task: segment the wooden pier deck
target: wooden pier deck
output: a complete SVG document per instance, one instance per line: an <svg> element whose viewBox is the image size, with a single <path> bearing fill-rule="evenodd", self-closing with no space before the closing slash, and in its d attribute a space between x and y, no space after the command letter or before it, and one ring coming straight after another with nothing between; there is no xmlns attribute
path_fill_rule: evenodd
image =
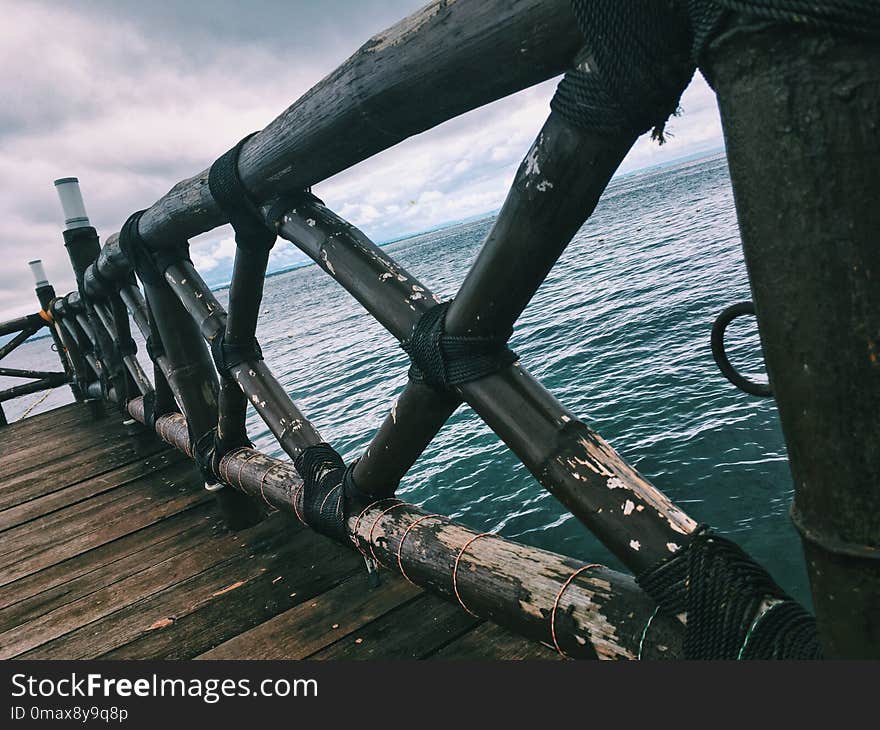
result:
<svg viewBox="0 0 880 730"><path fill-rule="evenodd" d="M435 658L554 659L557 653L471 615L385 571L379 588L369 589L361 557L277 512L256 526L233 535L224 528L211 495L206 492L192 463L145 431L134 437L125 435L118 412L95 419L85 404L72 404L0 429L0 658L159 658L300 659Z"/></svg>

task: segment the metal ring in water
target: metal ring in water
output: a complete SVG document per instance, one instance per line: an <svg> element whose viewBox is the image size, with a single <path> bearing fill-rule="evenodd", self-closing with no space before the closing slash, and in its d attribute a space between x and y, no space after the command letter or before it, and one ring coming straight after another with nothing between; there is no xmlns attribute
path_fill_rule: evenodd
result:
<svg viewBox="0 0 880 730"><path fill-rule="evenodd" d="M773 393L771 385L750 380L739 373L730 362L725 349L724 338L727 327L736 318L745 315L755 315L754 303L750 301L744 301L729 306L720 313L713 325L711 335L711 344L713 356L721 372L727 380L744 392L760 397L772 397Z"/></svg>

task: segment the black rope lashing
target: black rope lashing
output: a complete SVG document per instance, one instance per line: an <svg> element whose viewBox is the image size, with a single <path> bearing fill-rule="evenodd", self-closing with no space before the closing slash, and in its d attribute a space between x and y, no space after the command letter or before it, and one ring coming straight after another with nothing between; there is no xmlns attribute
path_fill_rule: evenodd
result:
<svg viewBox="0 0 880 730"><path fill-rule="evenodd" d="M880 2L868 0L684 0L571 0L574 14L585 43L572 68L567 71L551 102L551 108L571 124L605 134L641 134L653 128L653 137L663 143L666 120L677 112L682 94L698 65L702 67L706 47L722 32L733 25L759 22L825 29L839 33L875 37L880 36Z"/></svg>
<svg viewBox="0 0 880 730"><path fill-rule="evenodd" d="M218 484L219 480L214 472L219 465L219 459L215 459L216 451L215 445L216 441L216 429L212 429L197 437L190 431L189 433L192 455L206 485Z"/></svg>
<svg viewBox="0 0 880 730"><path fill-rule="evenodd" d="M686 0L692 35L692 57L695 63L703 64L705 49L725 26L725 22L739 14L739 22L759 21L776 24L823 29L846 35L880 37L880 4L873 0L827 0L820 2L813 0Z"/></svg>
<svg viewBox="0 0 880 730"><path fill-rule="evenodd" d="M178 407L172 393L164 377L155 379L154 384L154 389L150 390L143 396L144 418L146 424L151 430L155 430L156 421L159 417L173 413L179 413Z"/></svg>
<svg viewBox="0 0 880 730"><path fill-rule="evenodd" d="M134 356L137 354L138 350L137 344L133 338L130 336L124 340L121 338L115 342L117 352L121 357L130 356Z"/></svg>
<svg viewBox="0 0 880 730"><path fill-rule="evenodd" d="M683 650L686 659L812 659L821 658L815 619L784 593L767 572L737 545L702 526L688 545L637 577L638 584L658 603L660 610L672 616L687 613Z"/></svg>
<svg viewBox="0 0 880 730"><path fill-rule="evenodd" d="M423 383L437 390L446 391L453 386L477 380L499 371L516 362L517 356L507 345L507 337L464 335L451 335L445 332L445 317L451 302L446 302L434 306L423 313L414 325L411 335L400 345L412 360L408 378L414 382Z"/></svg>
<svg viewBox="0 0 880 730"><path fill-rule="evenodd" d="M263 360L262 351L256 339L244 344L225 342L225 330L217 333L210 343L211 354L216 368L221 377L230 378L232 368L242 363Z"/></svg>
<svg viewBox="0 0 880 730"><path fill-rule="evenodd" d="M690 36L686 9L679 0L572 0L574 14L585 41L584 47L560 83L550 107L572 125L605 134L641 134L653 128L655 138L662 142L665 121L677 111L680 99L694 72L694 65L690 59Z"/></svg>
<svg viewBox="0 0 880 730"><path fill-rule="evenodd" d="M132 214L126 221L119 234L118 241L120 249L128 262L144 284L155 286L161 286L165 283L164 272L169 266L182 260L189 260L189 246L188 241L178 241L158 249L149 249L138 231L139 222L145 211L139 211Z"/></svg>
<svg viewBox="0 0 880 730"><path fill-rule="evenodd" d="M293 463L303 480L302 495L303 506L301 518L305 523L318 532L342 541L348 541L347 518L352 512L381 498L362 491L355 482L353 473L356 461L346 466L341 456L328 444L323 442L308 447L301 452Z"/></svg>
<svg viewBox="0 0 880 730"><path fill-rule="evenodd" d="M748 635L739 655L738 659L785 659L789 658L810 659L822 659L817 636L816 620L794 601L786 600L771 606L756 618L751 634Z"/></svg>
<svg viewBox="0 0 880 730"><path fill-rule="evenodd" d="M214 200L226 216L235 233L235 240L238 247L246 251L257 252L270 250L276 241L276 231L267 225L256 204L249 195L238 174L238 160L241 149L246 142L257 133L255 132L245 137L213 163L209 171L208 180L209 189Z"/></svg>
<svg viewBox="0 0 880 730"><path fill-rule="evenodd" d="M302 515L305 522L318 532L339 539L345 539L346 533L344 501L344 478L346 467L342 458L329 444L319 443L303 450L294 462L295 467L303 479L302 499L303 503Z"/></svg>

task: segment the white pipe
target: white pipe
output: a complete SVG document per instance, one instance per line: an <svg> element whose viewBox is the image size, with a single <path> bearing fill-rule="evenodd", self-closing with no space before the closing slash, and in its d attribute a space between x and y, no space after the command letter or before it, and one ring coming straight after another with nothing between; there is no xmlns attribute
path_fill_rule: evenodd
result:
<svg viewBox="0 0 880 730"><path fill-rule="evenodd" d="M37 259L29 262L28 263L35 282L35 288L40 288L49 284L46 273L41 260Z"/></svg>
<svg viewBox="0 0 880 730"><path fill-rule="evenodd" d="M66 230L90 226L90 222L86 212L78 181L74 176L55 180L54 183L61 203L65 218L65 226Z"/></svg>

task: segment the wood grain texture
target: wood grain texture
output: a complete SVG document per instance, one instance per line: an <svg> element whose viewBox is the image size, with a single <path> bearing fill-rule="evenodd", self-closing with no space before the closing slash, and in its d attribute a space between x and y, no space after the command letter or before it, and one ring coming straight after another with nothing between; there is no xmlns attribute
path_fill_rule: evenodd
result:
<svg viewBox="0 0 880 730"><path fill-rule="evenodd" d="M673 617L653 616L655 604L630 577L601 565L589 564L565 556L526 546L497 536L483 536L440 515L429 516L415 506L395 500L379 500L360 511L347 513L348 538L365 555L371 555L391 571L404 571L409 580L453 602L461 601L472 611L530 639L546 643L557 640L558 648L571 658L635 659L641 655L675 657L681 650L682 624ZM299 516L302 512L302 481L292 465L249 449L241 449L223 456L216 474L220 480L283 512ZM186 454L190 450L187 423L179 413L158 418L155 432ZM142 400L136 399L129 404L129 411L136 420L144 420Z"/></svg>
<svg viewBox="0 0 880 730"><path fill-rule="evenodd" d="M62 424L73 432L62 437L68 448L54 459L52 469L40 468L40 450L29 450L26 462L40 473L40 478L0 477L0 492L14 505L0 512L0 657L51 658L303 658L428 656L482 623L456 607L428 596L422 589L388 573L377 590L368 587L360 555L306 529L285 513L277 512L259 524L231 534L190 462L146 432L138 437L149 456L141 457L127 448L118 411L95 421L86 405L76 404L0 429L0 449L8 449L43 433L54 433L53 424ZM468 644L470 655L489 658L511 652L504 640L495 649L489 641ZM118 464L106 458L108 442L128 455ZM414 602L419 610L400 611Z"/></svg>

